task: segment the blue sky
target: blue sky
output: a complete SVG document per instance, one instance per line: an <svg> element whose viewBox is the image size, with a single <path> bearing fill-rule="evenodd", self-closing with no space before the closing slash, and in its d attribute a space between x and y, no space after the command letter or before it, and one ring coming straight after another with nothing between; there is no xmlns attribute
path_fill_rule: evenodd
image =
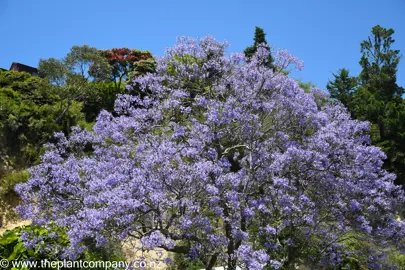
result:
<svg viewBox="0 0 405 270"><path fill-rule="evenodd" d="M352 75L357 75L361 69L358 63L360 56L360 42L367 38L373 26L377 24L395 30L395 47L405 54L405 0L399 0L283 0L275 1L271 0L231 1L220 0L210 1L175 0L157 1L118 0L112 1L91 0L0 0L0 67L8 69L13 61L37 67L39 59L52 57L63 58L72 46L86 44L103 49L122 47L145 49L159 56L163 55L166 47L174 45L177 36L187 36L200 37L212 34L217 40L227 40L231 46L228 52L239 52L252 43L254 27L259 26L265 29L268 42L275 48L287 49L305 62L304 70L293 75L297 78L315 83L318 87L325 88L326 83L339 68L349 68ZM405 87L405 59L403 59L398 71L398 84Z"/></svg>

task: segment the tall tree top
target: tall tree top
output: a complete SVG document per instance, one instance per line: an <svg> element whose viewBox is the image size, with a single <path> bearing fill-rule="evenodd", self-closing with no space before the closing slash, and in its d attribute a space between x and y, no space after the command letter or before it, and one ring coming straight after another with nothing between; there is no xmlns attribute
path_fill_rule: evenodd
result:
<svg viewBox="0 0 405 270"><path fill-rule="evenodd" d="M350 101L353 93L358 85L358 81L356 77L349 76L349 70L344 68L338 71L337 73L333 73L334 80L328 82L327 86L326 86L330 94L331 98L337 99L341 101L344 106L349 106Z"/></svg>
<svg viewBox="0 0 405 270"><path fill-rule="evenodd" d="M260 45L261 44L265 44L268 46L266 46L269 51L270 51L270 46L269 46L266 44L268 44L265 37L266 35L263 29L257 26L255 27L254 40L254 45L252 46L247 47L244 51L245 56L249 59L256 53L257 49ZM272 67L272 63L274 60L270 53L269 56L268 61L266 61L266 65L267 65L270 67Z"/></svg>
<svg viewBox="0 0 405 270"><path fill-rule="evenodd" d="M263 29L259 27L256 26L255 31L254 41L254 45L257 46L260 44L264 43L267 44L267 42L265 38L266 35Z"/></svg>
<svg viewBox="0 0 405 270"><path fill-rule="evenodd" d="M361 42L361 50L362 56L360 62L359 62L362 67L362 70L360 74L361 83L368 85L369 90L382 98L388 100L395 96L401 96L403 91L402 88L397 86L396 79L397 68L401 57L400 55L400 51L391 49L392 44L396 41L393 38L394 30L384 28L379 25L372 28L371 35L368 39Z"/></svg>

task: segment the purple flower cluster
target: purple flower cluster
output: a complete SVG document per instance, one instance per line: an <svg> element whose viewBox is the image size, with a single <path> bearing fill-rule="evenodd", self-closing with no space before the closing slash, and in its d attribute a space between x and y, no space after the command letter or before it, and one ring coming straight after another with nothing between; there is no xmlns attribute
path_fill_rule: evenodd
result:
<svg viewBox="0 0 405 270"><path fill-rule="evenodd" d="M31 219L40 224L54 223L67 228L72 247L69 254L73 257L84 248L85 239L93 238L102 246L108 239L134 237L140 240L143 249L160 248L198 258L208 266L227 264L231 267L239 265L254 269L263 269L266 265L274 269L302 263L336 265L343 257L364 252L373 255L373 247L384 241L389 241L390 245L399 245L405 231L404 223L395 219L396 208L404 202L403 191L393 184L394 176L381 168L385 154L378 148L371 146L367 135L368 123L352 120L343 107L328 103L327 96L319 89L304 91L296 80L288 77L282 70L292 65L302 69L302 63L286 51L277 52L274 70L262 65L269 53L262 49L248 62L242 54L226 55L227 44L218 42L211 37L200 39L183 38L158 61L157 72L136 78L128 87L138 87L144 96L121 95L114 104L118 117L104 111L100 114L92 132L75 129L69 139L58 133L59 144L49 146L41 164L31 169L29 183L18 185L17 190L25 202L19 209L23 217ZM373 242L367 249L351 251L346 247L351 239ZM382 260L372 260L371 266L385 264ZM92 152L84 152L86 145L92 145Z"/></svg>

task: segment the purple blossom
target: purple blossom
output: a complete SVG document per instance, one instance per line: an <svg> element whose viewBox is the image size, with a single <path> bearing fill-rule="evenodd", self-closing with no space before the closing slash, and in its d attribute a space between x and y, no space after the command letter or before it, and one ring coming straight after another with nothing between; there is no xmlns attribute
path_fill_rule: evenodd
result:
<svg viewBox="0 0 405 270"><path fill-rule="evenodd" d="M197 39L183 37L158 60L156 73L135 77L134 82L145 95L137 96L119 95L115 104L116 113L101 112L91 132L75 128L68 139L61 133L56 134L56 145L48 145L39 165L31 168L29 181L15 188L25 203L17 209L23 217L40 224L53 223L66 228L71 244L64 252L66 257L73 257L85 249L86 239L94 239L100 246L110 239L137 238L145 249L163 248L171 252L185 252L187 256L207 262L215 258L218 265L230 264L253 269L293 267L294 261L288 261L289 250L295 250L297 260L309 262L321 268L334 267L347 253L343 240L355 233L374 244L368 249L356 251L370 258L367 263L373 270L387 265L387 261L376 256L380 242L401 249L405 232L404 222L396 220L396 213L405 200L403 191L393 183L395 176L382 169L384 154L379 148L371 146L367 132L370 124L351 119L344 107L329 102L326 94L315 88L306 93L298 82L281 72L291 66L302 69L302 62L283 49L276 54L275 70L260 64L269 52L261 49L249 62L240 54L226 55L227 44L209 37ZM85 152L85 145L92 145L92 152Z"/></svg>
<svg viewBox="0 0 405 270"><path fill-rule="evenodd" d="M278 231L274 228L270 226L266 226L265 228L265 232L270 235L275 235L277 232Z"/></svg>

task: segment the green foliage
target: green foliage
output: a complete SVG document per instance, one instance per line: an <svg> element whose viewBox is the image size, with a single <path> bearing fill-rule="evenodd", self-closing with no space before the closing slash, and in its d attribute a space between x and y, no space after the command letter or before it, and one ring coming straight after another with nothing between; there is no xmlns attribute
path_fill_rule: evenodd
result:
<svg viewBox="0 0 405 270"><path fill-rule="evenodd" d="M6 175L2 178L0 178L0 196L2 196L14 191L14 186L19 183L23 183L27 181L28 181L29 175L28 171L26 170L22 170L24 171L14 172Z"/></svg>
<svg viewBox="0 0 405 270"><path fill-rule="evenodd" d="M3 225L3 222L12 222L18 219L18 214L13 210L19 203L19 196L14 190L15 185L21 183L28 182L29 174L27 170L23 170L21 171L13 172L0 177L0 229Z"/></svg>
<svg viewBox="0 0 405 270"><path fill-rule="evenodd" d="M69 241L63 229L57 227L47 228L40 227L40 226L33 225L29 226L18 227L12 230L6 231L0 238L0 258L4 258L10 261L15 260L24 261L28 259L37 260L45 259L56 260L60 257L61 248L69 246ZM31 247L27 247L24 243L23 239L27 238L29 242L33 243ZM38 242L33 239L39 237Z"/></svg>
<svg viewBox="0 0 405 270"><path fill-rule="evenodd" d="M87 122L94 122L96 118L101 110L106 110L110 112L114 112L114 105L117 95L125 92L125 88L122 84L118 90L116 86L113 82L90 82L89 85L89 89L87 97L84 103L83 111Z"/></svg>
<svg viewBox="0 0 405 270"><path fill-rule="evenodd" d="M6 231L0 238L0 258L4 259L24 262L28 260L34 261L38 261L46 259L49 261L57 261L62 259L62 250L70 245L69 240L63 228L55 226L48 228L42 227L35 225L25 226ZM119 244L115 243L111 245L105 247L94 248L83 253L76 259L86 261L124 261L123 253ZM23 270L28 268L19 268Z"/></svg>
<svg viewBox="0 0 405 270"><path fill-rule="evenodd" d="M394 252L390 253L389 260L394 264L392 265L396 265L400 268L397 269L405 269L405 254L402 253L398 251L392 251Z"/></svg>
<svg viewBox="0 0 405 270"><path fill-rule="evenodd" d="M136 76L142 75L147 73L151 73L155 71L156 67L156 62L153 58L149 58L147 59L138 61L134 63L134 66L132 74L130 71L129 76L129 78L132 78Z"/></svg>
<svg viewBox="0 0 405 270"><path fill-rule="evenodd" d="M81 112L82 104L76 101L70 101L62 96L63 92L59 88L48 83L41 78L33 77L27 73L10 71L0 73L0 163L0 176L12 169L20 170L28 167L38 162L40 152L44 143L48 142L53 136L54 132L62 131L68 133L71 127L78 124L84 118Z"/></svg>
<svg viewBox="0 0 405 270"><path fill-rule="evenodd" d="M85 115L86 122L94 122L97 116L102 109L112 112L114 104L117 94L125 91L124 81L149 72L154 72L156 64L150 52L138 50L131 50L126 48L107 50L99 50L93 47L86 45L81 46L73 46L68 54L62 59L41 59L39 63L38 70L39 74L47 80L51 84L59 86L58 93L65 102L63 105L63 114L67 112L73 105L74 101L80 101L83 105L82 111Z"/></svg>
<svg viewBox="0 0 405 270"><path fill-rule="evenodd" d="M367 256L363 255L362 251L367 250L372 244L371 242L365 241L361 239L361 235L357 235L353 233L353 234L348 236L347 239L341 244L344 244L348 251L346 256L343 257L340 266L339 264L339 269L353 269L364 270L368 269L362 262L367 262Z"/></svg>
<svg viewBox="0 0 405 270"><path fill-rule="evenodd" d="M361 51L362 55L360 63L362 70L359 76L363 86L364 84L369 91L380 99L386 101L392 100L394 96L401 97L404 92L404 89L396 84L396 75L397 69L400 59L400 50L391 50L391 46L395 41L392 36L394 33L394 29L385 29L378 25L372 28L372 35L361 43Z"/></svg>
<svg viewBox="0 0 405 270"><path fill-rule="evenodd" d="M405 185L405 147L404 143L405 123L405 109L402 97L404 89L396 84L396 73L400 58L399 54L399 50L394 50L390 48L394 41L392 37L394 30L382 28L378 25L372 28L372 35L366 40L361 43L361 48L362 56L360 62L362 69L359 77L361 82L361 86L354 94L354 101L352 106L353 115L358 119L370 121L373 125L374 132L372 138L372 143L382 148L388 157L385 163L386 168L396 173L398 177L396 182Z"/></svg>
<svg viewBox="0 0 405 270"><path fill-rule="evenodd" d="M63 62L63 61L53 58L50 58L47 60L40 59L38 66L38 72L41 77L45 78L51 83L58 85L63 85L67 79L68 69Z"/></svg>
<svg viewBox="0 0 405 270"><path fill-rule="evenodd" d="M338 73L334 73L333 76L334 76L334 80L333 81L329 81L327 85L327 89L329 90L331 98L337 99L341 101L343 105L348 106L351 101L352 97L352 95L358 85L358 81L356 77L353 77L349 76L349 70L343 68L338 71Z"/></svg>
<svg viewBox="0 0 405 270"><path fill-rule="evenodd" d="M49 82L60 86L67 84L71 84L75 82L79 83L84 81L91 80L105 81L106 74L110 73L112 69L104 57L101 56L99 50L93 47L89 47L87 44L82 46L73 46L68 54L62 59L48 58L50 59L40 59L38 66L38 72L40 76L46 78ZM99 71L97 76L93 76L94 74L90 70L90 66L95 65L96 64Z"/></svg>

